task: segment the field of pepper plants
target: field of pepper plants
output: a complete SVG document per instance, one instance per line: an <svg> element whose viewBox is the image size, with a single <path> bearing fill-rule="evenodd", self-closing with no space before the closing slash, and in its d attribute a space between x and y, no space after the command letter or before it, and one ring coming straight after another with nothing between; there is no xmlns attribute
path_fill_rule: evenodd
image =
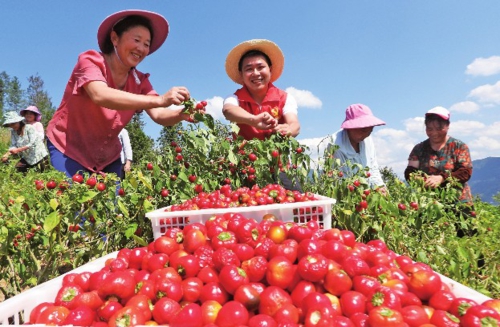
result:
<svg viewBox="0 0 500 327"><path fill-rule="evenodd" d="M151 223L145 214L156 209L180 203L186 200L224 188L254 190L277 182L275 176L280 170L300 182L306 195L313 193L337 199L332 211L332 227L353 232L357 241L366 243L372 240L383 240L390 250L428 265L436 271L493 298L500 298L500 207L476 200L472 218L467 219L461 212L453 180L442 190L428 190L417 184L406 184L389 172L385 174L389 195L385 196L368 187L366 178L370 172L360 167L352 167L357 173L349 174L333 158L332 153L325 152L320 162L312 162L307 149L292 138L275 135L265 141L232 141L228 129L207 115L195 118L201 123L191 125L175 134L168 146L149 159L134 164L133 169L121 183L115 175L75 176L70 179L56 171L16 173L13 162L0 166L0 297L2 301L104 255L125 248L145 247L153 241ZM457 237L457 229L464 231L466 236ZM234 201L243 202L240 197Z"/></svg>

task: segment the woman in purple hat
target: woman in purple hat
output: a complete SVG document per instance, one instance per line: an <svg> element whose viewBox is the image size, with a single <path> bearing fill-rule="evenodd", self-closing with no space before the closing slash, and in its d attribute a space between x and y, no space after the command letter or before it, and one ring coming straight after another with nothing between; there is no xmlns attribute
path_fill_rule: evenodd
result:
<svg viewBox="0 0 500 327"><path fill-rule="evenodd" d="M136 68L146 57L156 51L167 38L169 27L167 20L161 15L153 12L141 10L125 10L110 15L101 23L97 34L98 44L101 51L89 50L80 55L68 82L60 105L47 127L47 145L50 153L52 165L69 176L85 171L90 172L112 172L120 175L121 169L119 133L132 118L135 113L144 110L156 123L166 126L171 126L183 121L188 121L189 116L180 109L171 110L166 108L172 105L178 105L190 98L190 93L186 87L174 87L161 96L155 91L149 80L149 74L140 72Z"/></svg>
<svg viewBox="0 0 500 327"><path fill-rule="evenodd" d="M342 164L349 162L352 164L358 164L364 167L368 167L370 174L368 180L371 187L377 188L382 194L386 194L387 191L379 169L374 143L371 134L375 126L385 125L385 122L374 116L372 112L368 106L361 104L352 104L346 110L346 117L341 126L341 129L332 135L328 147L335 146L339 147L334 153L334 157L340 159Z"/></svg>
<svg viewBox="0 0 500 327"><path fill-rule="evenodd" d="M45 137L44 128L41 122L40 123L41 119L42 116L39 110L36 106L28 106L27 108L20 111L20 115L24 117L25 123L33 126L38 134L41 135L42 139Z"/></svg>

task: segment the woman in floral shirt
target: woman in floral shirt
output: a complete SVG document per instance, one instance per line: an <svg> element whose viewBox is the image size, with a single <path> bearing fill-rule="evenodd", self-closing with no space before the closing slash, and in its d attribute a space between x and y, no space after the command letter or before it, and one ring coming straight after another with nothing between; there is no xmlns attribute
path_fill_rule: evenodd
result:
<svg viewBox="0 0 500 327"><path fill-rule="evenodd" d="M48 161L48 152L42 138L32 125L26 124L23 122L24 118L13 111L5 113L5 118L3 126L11 128L11 146L7 152L2 157L2 161L6 162L10 155L18 154L21 158L16 165L17 170L25 173L28 169L39 165L40 169L44 170L45 166Z"/></svg>
<svg viewBox="0 0 500 327"><path fill-rule="evenodd" d="M425 177L425 185L431 188L436 188L445 184L450 176L458 180L463 186L460 200L468 204L472 205L472 197L470 188L467 182L470 178L472 174L472 163L468 146L461 141L448 135L450 120L450 115L449 111L442 107L436 107L427 112L425 118L426 134L430 138L416 145L410 153L408 165L405 171L405 177L408 181L412 178L421 178L423 172Z"/></svg>

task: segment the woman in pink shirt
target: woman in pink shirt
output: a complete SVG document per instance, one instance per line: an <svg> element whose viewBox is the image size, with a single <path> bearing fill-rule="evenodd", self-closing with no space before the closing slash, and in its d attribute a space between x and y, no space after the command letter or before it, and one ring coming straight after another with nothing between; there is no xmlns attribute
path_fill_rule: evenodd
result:
<svg viewBox="0 0 500 327"><path fill-rule="evenodd" d="M171 105L178 105L190 98L190 93L186 87L174 87L162 95L158 95L149 81L149 74L140 72L136 68L142 60L160 47L167 37L169 29L168 21L158 13L140 10L126 10L109 15L100 25L97 36L101 52L90 50L80 54L66 87L60 106L49 123L46 130L47 142L52 164L56 169L64 172L69 176L84 172L113 172L119 176L121 169L119 133L132 118L135 113L144 110L156 123L166 126L172 126L190 117L179 109L172 110L165 108Z"/></svg>

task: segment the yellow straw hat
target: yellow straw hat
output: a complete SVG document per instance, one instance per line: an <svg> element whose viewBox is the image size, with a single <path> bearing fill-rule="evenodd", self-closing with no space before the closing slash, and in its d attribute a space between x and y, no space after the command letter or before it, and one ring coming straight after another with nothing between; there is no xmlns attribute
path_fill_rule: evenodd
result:
<svg viewBox="0 0 500 327"><path fill-rule="evenodd" d="M284 65L284 55L278 45L271 41L264 39L252 39L239 44L232 49L227 56L225 66L227 75L237 84L243 84L243 80L240 72L238 69L238 65L241 58L244 54L251 50L257 50L266 54L270 59L272 66L271 82L276 81L282 73Z"/></svg>

